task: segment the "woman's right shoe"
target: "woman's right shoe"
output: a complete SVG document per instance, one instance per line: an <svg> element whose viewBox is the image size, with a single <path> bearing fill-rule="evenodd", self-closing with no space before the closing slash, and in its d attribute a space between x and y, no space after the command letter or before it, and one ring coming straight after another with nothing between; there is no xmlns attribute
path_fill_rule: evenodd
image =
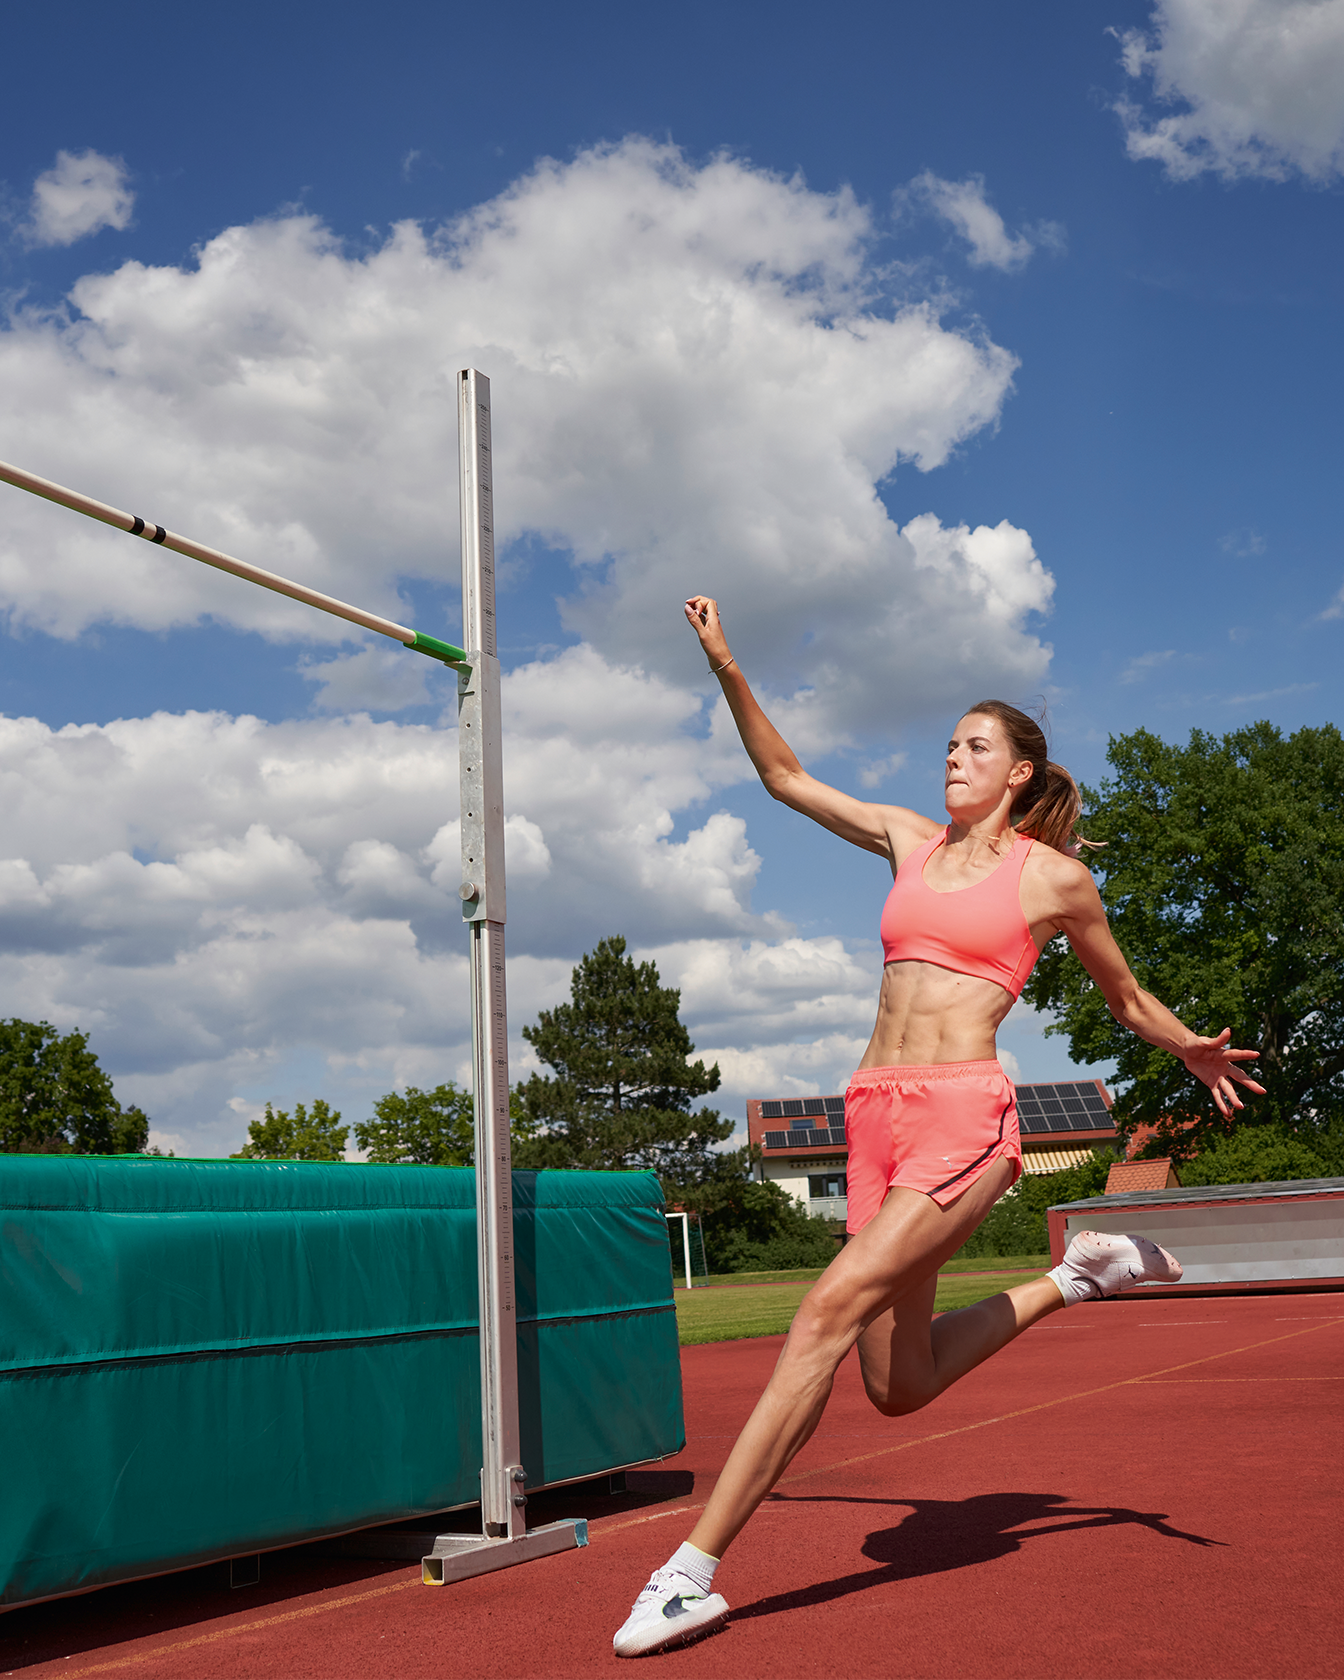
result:
<svg viewBox="0 0 1344 1680"><path fill-rule="evenodd" d="M685 1643L721 1629L728 1620L729 1608L724 1598L716 1593L704 1594L696 1584L679 1571L665 1567L657 1569L637 1599L629 1617L613 1638L615 1655L623 1657L642 1656Z"/></svg>

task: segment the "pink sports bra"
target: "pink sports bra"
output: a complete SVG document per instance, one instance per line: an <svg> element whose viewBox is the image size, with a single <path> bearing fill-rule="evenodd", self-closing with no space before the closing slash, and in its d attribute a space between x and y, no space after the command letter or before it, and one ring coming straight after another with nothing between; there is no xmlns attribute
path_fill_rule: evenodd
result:
<svg viewBox="0 0 1344 1680"><path fill-rule="evenodd" d="M886 963L902 960L923 960L956 972L993 981L1017 999L1039 953L1019 901L1019 879L1033 840L1015 836L1011 852L993 873L971 886L949 892L936 892L926 884L922 875L928 859L947 839L946 829L911 854L900 867L881 915L880 932Z"/></svg>

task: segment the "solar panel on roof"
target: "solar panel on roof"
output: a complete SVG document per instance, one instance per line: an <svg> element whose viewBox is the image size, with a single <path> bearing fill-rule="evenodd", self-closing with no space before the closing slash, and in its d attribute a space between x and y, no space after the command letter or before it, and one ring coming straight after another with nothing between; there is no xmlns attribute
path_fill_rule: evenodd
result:
<svg viewBox="0 0 1344 1680"><path fill-rule="evenodd" d="M1024 1085L1017 1088L1019 1126L1024 1135L1056 1132L1112 1130L1114 1124L1101 1091L1092 1081L1061 1081ZM844 1110L844 1097L839 1095L802 1099L772 1099L760 1101L761 1121L789 1119L790 1131L774 1130L763 1133L764 1146L773 1149L791 1148L844 1147L846 1140L841 1118Z"/></svg>

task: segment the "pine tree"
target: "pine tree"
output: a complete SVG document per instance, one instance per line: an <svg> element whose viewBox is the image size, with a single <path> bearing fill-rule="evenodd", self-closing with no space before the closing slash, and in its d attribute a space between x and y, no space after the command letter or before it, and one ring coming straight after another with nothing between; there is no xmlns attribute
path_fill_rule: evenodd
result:
<svg viewBox="0 0 1344 1680"><path fill-rule="evenodd" d="M123 1110L113 1094L112 1082L88 1046L87 1035L76 1030L62 1036L47 1022L34 1023L15 1018L0 1021L0 1152L106 1154L146 1152L150 1122L137 1106Z"/></svg>
<svg viewBox="0 0 1344 1680"><path fill-rule="evenodd" d="M349 1127L340 1124L340 1112L331 1110L325 1100L318 1098L309 1112L303 1103L296 1104L293 1114L275 1108L267 1101L263 1119L249 1123L249 1143L230 1159L292 1159L312 1161L343 1161Z"/></svg>
<svg viewBox="0 0 1344 1680"><path fill-rule="evenodd" d="M627 958L624 938L603 939L573 970L570 1002L545 1012L522 1033L556 1077L531 1076L516 1092L521 1125L515 1128L515 1166L531 1168L651 1169L672 1184L687 1184L722 1175L725 1160L712 1147L732 1134L733 1126L714 1110L691 1111L693 1101L719 1088L719 1069L689 1060L694 1046L679 1018L680 990L662 986L655 964ZM531 1139L518 1134L534 1128Z"/></svg>

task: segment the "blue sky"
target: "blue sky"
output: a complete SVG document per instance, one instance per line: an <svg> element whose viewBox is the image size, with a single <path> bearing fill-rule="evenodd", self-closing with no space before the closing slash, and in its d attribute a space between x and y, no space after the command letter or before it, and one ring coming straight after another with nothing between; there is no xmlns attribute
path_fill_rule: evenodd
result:
<svg viewBox="0 0 1344 1680"><path fill-rule="evenodd" d="M573 959L606 933L624 932L682 987L693 1036L724 1067L727 1112L751 1095L838 1089L872 1018L882 868L764 799L715 722L676 600L693 587L720 595L734 643L814 769L847 786L936 814L947 724L984 689L1049 700L1056 756L1096 782L1109 736L1143 725L1171 739L1268 717L1285 729L1337 719L1344 558L1338 536L1343 6L1339 1L949 4L934 6L429 7L31 8L14 22L4 111L0 456L450 637L457 631L453 415L446 375L470 359L493 377L506 543L500 627L515 698L509 762L513 1028L562 995ZM0 591L8 620L0 687L9 834L0 845L0 1011L79 1027L174 1148L227 1153L261 1102L326 1095L355 1120L392 1084L463 1076L466 1007L455 913L453 736L447 682L289 609L6 491L0 501ZM1064 1046L1019 1012L1002 1038L1023 1079L1071 1072Z"/></svg>

